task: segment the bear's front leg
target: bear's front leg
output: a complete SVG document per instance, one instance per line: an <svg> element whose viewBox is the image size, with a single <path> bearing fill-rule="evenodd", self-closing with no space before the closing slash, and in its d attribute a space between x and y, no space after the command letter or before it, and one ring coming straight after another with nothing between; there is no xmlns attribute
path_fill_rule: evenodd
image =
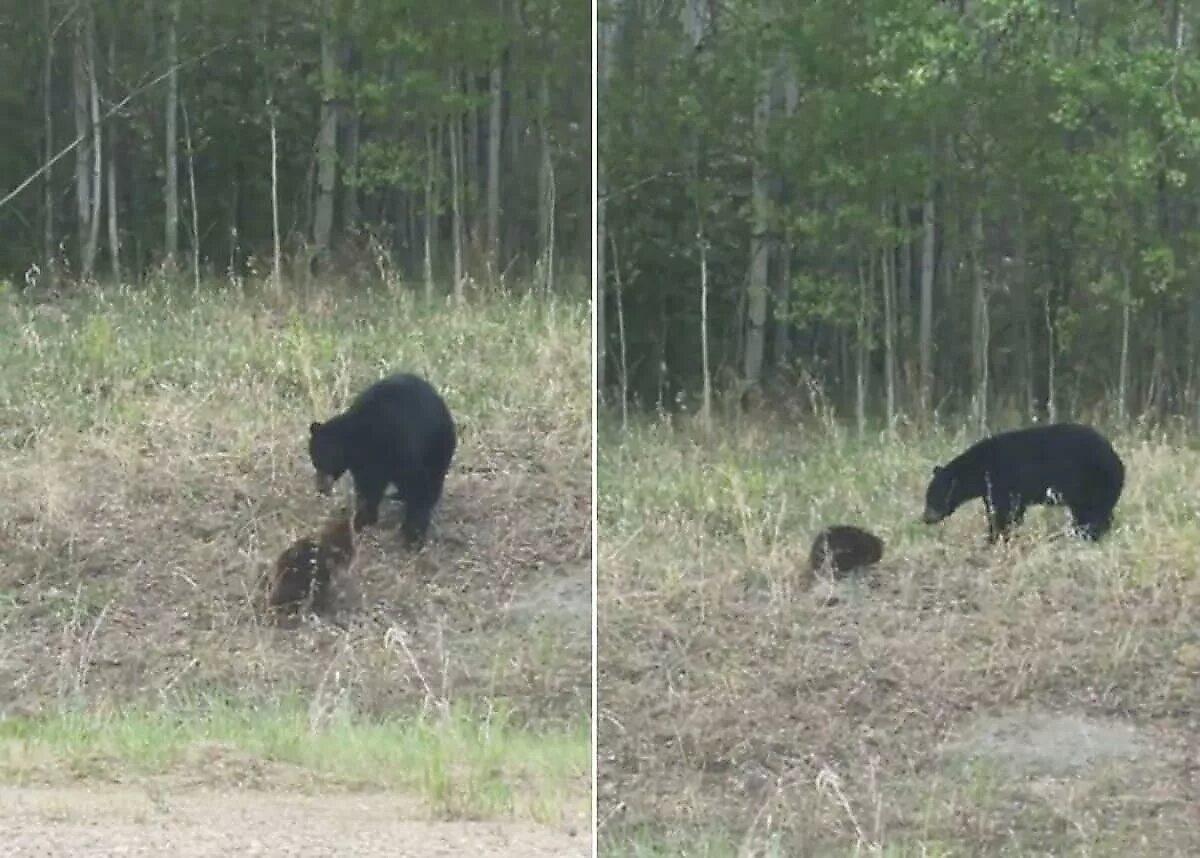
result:
<svg viewBox="0 0 1200 858"><path fill-rule="evenodd" d="M356 475L355 479L356 499L356 509L353 526L356 532L377 523L379 518L378 510L386 487L386 481L370 477L365 477L361 479Z"/></svg>

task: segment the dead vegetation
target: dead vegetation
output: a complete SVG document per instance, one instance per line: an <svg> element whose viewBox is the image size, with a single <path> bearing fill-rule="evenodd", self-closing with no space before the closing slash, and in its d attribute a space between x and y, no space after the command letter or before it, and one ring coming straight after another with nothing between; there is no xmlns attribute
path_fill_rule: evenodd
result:
<svg viewBox="0 0 1200 858"><path fill-rule="evenodd" d="M981 533L981 511L970 505L939 527L918 523L929 464L963 443L963 436L856 438L830 427L729 426L710 439L658 424L602 438L599 468L599 812L602 852L615 855L1190 855L1200 852L1200 763L1194 740L1200 717L1200 489L1200 455L1175 439L1126 433L1115 438L1129 475L1113 533L1099 544L1053 538L1066 522L1061 509L1032 512L1013 543L989 549ZM857 521L884 538L888 555L860 578L812 589L805 564L811 538L825 523Z"/></svg>
<svg viewBox="0 0 1200 858"><path fill-rule="evenodd" d="M198 300L124 290L88 296L51 311L14 302L0 307L4 328L16 334L0 347L0 705L6 715L125 704L174 705L201 694L261 701L299 697L319 716L338 709L372 717L458 705L483 712L506 708L518 724L577 724L588 715L591 634L572 604L545 603L534 622L510 611L515 599L590 575L589 363L585 308L514 298L457 310L418 306L402 294L316 295L273 309L232 289ZM314 494L305 444L308 422L340 407L362 386L394 368L424 373L440 388L462 426L462 437L427 549L415 555L401 545L398 502L385 503L381 524L360 536L353 572L335 588L333 614L284 629L262 622L251 606L256 582L289 542L316 529L351 490L348 477L329 501Z"/></svg>

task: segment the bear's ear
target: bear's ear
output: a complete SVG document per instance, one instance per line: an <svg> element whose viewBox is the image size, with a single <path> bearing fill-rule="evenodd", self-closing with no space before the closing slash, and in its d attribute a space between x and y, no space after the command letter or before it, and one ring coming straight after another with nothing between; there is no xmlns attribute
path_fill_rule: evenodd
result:
<svg viewBox="0 0 1200 858"><path fill-rule="evenodd" d="M318 433L322 427L321 423L317 421L313 421L310 425L310 434L314 435Z"/></svg>

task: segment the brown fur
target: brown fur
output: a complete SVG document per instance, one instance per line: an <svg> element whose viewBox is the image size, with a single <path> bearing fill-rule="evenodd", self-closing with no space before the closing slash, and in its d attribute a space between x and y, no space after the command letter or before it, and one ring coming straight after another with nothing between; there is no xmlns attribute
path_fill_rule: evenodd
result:
<svg viewBox="0 0 1200 858"><path fill-rule="evenodd" d="M828 567L837 578L851 571L877 563L883 556L883 541L868 531L850 525L833 525L822 530L815 539L810 552L809 563L813 572L820 572Z"/></svg>
<svg viewBox="0 0 1200 858"><path fill-rule="evenodd" d="M265 603L267 609L294 615L306 606L316 613L322 613L329 608L332 578L348 570L355 553L354 538L351 516L340 514L327 520L317 536L305 536L295 541L279 556L269 577Z"/></svg>

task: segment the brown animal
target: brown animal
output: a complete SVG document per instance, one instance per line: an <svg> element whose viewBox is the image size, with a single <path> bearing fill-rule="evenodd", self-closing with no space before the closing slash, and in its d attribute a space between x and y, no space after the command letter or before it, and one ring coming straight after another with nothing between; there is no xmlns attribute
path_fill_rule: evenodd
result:
<svg viewBox="0 0 1200 858"><path fill-rule="evenodd" d="M868 531L849 525L833 525L822 530L815 539L810 552L809 563L813 572L832 572L835 578L841 578L851 571L874 564L883 557L883 543L881 539Z"/></svg>
<svg viewBox="0 0 1200 858"><path fill-rule="evenodd" d="M280 555L267 579L269 585L264 603L268 610L294 615L307 606L317 613L324 612L329 607L331 582L334 577L345 572L352 562L355 552L352 516L343 513L328 519L317 536L305 536L295 541Z"/></svg>

